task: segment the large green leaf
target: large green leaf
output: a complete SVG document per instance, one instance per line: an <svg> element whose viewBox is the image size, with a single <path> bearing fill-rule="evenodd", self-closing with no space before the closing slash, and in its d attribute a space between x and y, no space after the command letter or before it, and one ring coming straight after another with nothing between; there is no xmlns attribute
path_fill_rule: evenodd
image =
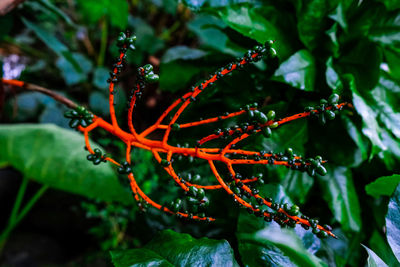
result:
<svg viewBox="0 0 400 267"><path fill-rule="evenodd" d="M142 249L138 249L122 251L115 251L111 252L113 262L116 267L139 266L239 266L234 258L233 251L228 242L224 240L216 240L205 238L196 239L187 234L183 234L177 233L171 230L165 230L159 234Z"/></svg>
<svg viewBox="0 0 400 267"><path fill-rule="evenodd" d="M371 156L378 155L383 161L389 169L395 169L395 167L400 161L400 143L398 140L400 132L400 112L397 104L400 100L399 96L400 88L384 73L382 73L377 86L371 91L363 92L358 90L355 85L354 80L350 78L349 87L353 94L353 103L357 112L361 116L363 121L362 132L371 141L372 147Z"/></svg>
<svg viewBox="0 0 400 267"><path fill-rule="evenodd" d="M390 266L394 266L398 265L398 262L391 249L387 241L385 234L381 234L380 228L378 231L378 229L373 232L371 237L369 241L370 249L374 251L384 262ZM381 217L384 222L384 217L387 211L385 210L381 212L385 214Z"/></svg>
<svg viewBox="0 0 400 267"><path fill-rule="evenodd" d="M257 219L246 212L240 212L237 229L237 234L239 246L238 247L242 262L247 266L296 266L296 256L290 253L289 254L285 253L285 249L282 250L273 243L259 243L255 235L261 230L267 230L279 235L286 235L286 233L281 230L279 225L274 222L267 223L261 218ZM299 226L295 227L296 233L301 239L301 243L300 248L306 250L308 254L313 254L319 249L320 243L319 239L309 231L305 230ZM287 203L292 203L282 186L274 184L268 184L261 187L260 190L262 194L272 198L274 202L282 204ZM288 235L291 236L292 232Z"/></svg>
<svg viewBox="0 0 400 267"><path fill-rule="evenodd" d="M140 249L123 250L117 251L110 251L112 261L115 267L137 267L158 266L175 266L169 262L157 253L148 249L142 248Z"/></svg>
<svg viewBox="0 0 400 267"><path fill-rule="evenodd" d="M306 50L300 50L289 58L284 62L280 66L275 73L276 80L285 82L294 87L307 91L314 91L315 78L316 72L316 68L313 56Z"/></svg>
<svg viewBox="0 0 400 267"><path fill-rule="evenodd" d="M322 38L325 37L324 31L327 30L326 27L328 24L328 20L327 16L330 10L330 5L334 5L336 1L318 0L306 0L304 1L299 1L302 2L301 8L297 11L298 21L297 25L300 39L309 50L315 49L319 45Z"/></svg>
<svg viewBox="0 0 400 267"><path fill-rule="evenodd" d="M305 248L300 239L294 232L287 229L271 229L267 228L259 231L253 234L242 234L238 235L242 243L243 242L248 242L260 246L268 246L272 245L279 249L285 256L286 254L291 261L286 261L281 258L277 261L261 262L264 266L328 266L322 262L322 261L312 254ZM269 250L263 259L267 260L268 256ZM253 265L256 266L262 266L260 265Z"/></svg>
<svg viewBox="0 0 400 267"><path fill-rule="evenodd" d="M70 130L63 129L51 124L32 125L28 124L22 124L18 125L0 125L0 162L7 162L26 176L39 182L55 188L93 198L97 198L108 201L120 201L126 203L132 202L131 194L120 185L116 176L109 163L96 166L86 160L86 153L82 148L84 144L84 139L83 135ZM94 147L99 146L93 143Z"/></svg>
<svg viewBox="0 0 400 267"><path fill-rule="evenodd" d="M400 227L399 229L400 221L400 185L399 185L391 198L389 202L388 211L386 218L386 228L387 232L386 233L387 239L392 250L398 261L400 261L400 242L399 238L400 234Z"/></svg>
<svg viewBox="0 0 400 267"><path fill-rule="evenodd" d="M386 176L380 177L373 182L367 185L365 189L366 189L367 194L368 194L374 197L387 196L391 196L394 192L397 186L400 182L400 175L394 174L396 175Z"/></svg>
<svg viewBox="0 0 400 267"><path fill-rule="evenodd" d="M271 6L264 7L264 9L270 9L270 17L265 16L265 10L256 8L250 5L242 4L218 9L218 14L221 18L228 26L242 34L262 44L269 40L276 40L276 48L279 56L285 58L290 54L293 48L290 47L290 42L287 41L287 37L280 29L277 23L281 22L279 19L276 24L271 18L281 15L279 10L275 9Z"/></svg>
<svg viewBox="0 0 400 267"><path fill-rule="evenodd" d="M367 247L363 245L362 245L366 250L369 256L368 259L368 267L383 267L387 266L379 256L375 254L372 250Z"/></svg>
<svg viewBox="0 0 400 267"><path fill-rule="evenodd" d="M379 80L380 74L380 65L382 61L382 52L380 48L375 44L367 40L359 40L358 42L350 44L343 48L342 54L340 58L335 62L334 62L340 74L353 74L357 88L360 92L365 92L374 88L377 84Z"/></svg>
<svg viewBox="0 0 400 267"><path fill-rule="evenodd" d="M370 39L376 42L380 43L384 45L392 45L396 44L396 45L400 44L400 11L395 11L397 12L392 12L383 16L376 20L370 29L368 35Z"/></svg>
<svg viewBox="0 0 400 267"><path fill-rule="evenodd" d="M337 221L341 223L343 230L356 232L360 231L362 222L361 219L361 213L360 206L352 178L352 174L350 170L345 167L336 166L332 169L330 165L327 169L328 170L328 174L324 176L318 176L318 180L323 188L322 193Z"/></svg>
<svg viewBox="0 0 400 267"><path fill-rule="evenodd" d="M105 17L109 20L112 25L121 29L125 29L127 25L128 20L129 10L128 2L124 0L86 0L84 1L78 1L80 9L85 20L91 23L95 23L103 17Z"/></svg>

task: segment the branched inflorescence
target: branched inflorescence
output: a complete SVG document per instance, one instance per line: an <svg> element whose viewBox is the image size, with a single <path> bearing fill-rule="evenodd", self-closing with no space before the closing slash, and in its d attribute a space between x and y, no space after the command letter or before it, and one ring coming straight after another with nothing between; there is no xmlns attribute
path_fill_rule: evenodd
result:
<svg viewBox="0 0 400 267"><path fill-rule="evenodd" d="M263 184L265 178L261 173L251 177L244 177L237 170L237 165L282 165L296 171L305 171L312 176L316 174L325 175L324 160L320 157L305 159L295 154L290 147L283 153L275 153L271 151L251 151L237 148L238 144L251 136L259 134L269 138L274 130L289 122L306 117L317 117L322 124L328 119L334 119L339 110L352 105L345 102L339 103L339 96L334 94L327 100L322 99L319 105L306 108L303 112L277 120L275 112L271 110L266 114L259 110L257 104L248 105L238 111L194 122L178 123L179 117L189 105L197 99L202 92L227 75L264 58L269 65L277 60L272 41L249 51L242 57L212 74L170 105L162 114L155 123L139 134L133 124L133 114L137 99L140 98L147 84L158 81L158 75L153 72L153 67L149 64L138 68L137 83L131 91L128 105L127 124L129 132L122 130L117 120L114 107L115 84L118 83L120 73L124 66L127 50L134 49L135 37L122 32L117 41L120 54L115 62L109 80L109 104L111 124L76 104L63 103L75 109L64 114L70 121L71 127L83 132L87 149L90 153L87 158L95 164L108 161L118 166L118 172L127 175L134 197L142 209L151 206L164 212L180 217L203 221L215 221L213 217L207 217L204 213L209 204L205 191L210 190L223 189L239 206L247 208L248 212L269 222L274 221L283 226L293 227L299 224L306 229L312 228L312 232L320 237L335 236L328 225L321 226L317 219L311 219L301 213L297 205L275 203L271 198L265 197L257 190L257 185ZM155 202L144 193L136 182L132 169L131 150L135 147L151 151L155 159L185 193L185 199L178 199L164 205ZM170 144L169 139L172 133L179 130L222 121L239 116L247 116L246 122L224 129L220 129L197 140L193 147ZM97 128L102 128L124 142L126 146L125 161L120 163L104 154L98 149L92 149L89 140L89 133ZM202 178L198 175L188 175L184 177L175 171L172 160L177 157L190 157L205 160L208 164L218 183L210 185L200 184ZM19 81L2 79L2 83L22 87L29 87L29 85ZM149 139L148 135L157 130L162 130L163 134L160 140ZM226 144L221 147L209 146L211 140L224 140ZM220 171L217 162L225 164L226 168Z"/></svg>

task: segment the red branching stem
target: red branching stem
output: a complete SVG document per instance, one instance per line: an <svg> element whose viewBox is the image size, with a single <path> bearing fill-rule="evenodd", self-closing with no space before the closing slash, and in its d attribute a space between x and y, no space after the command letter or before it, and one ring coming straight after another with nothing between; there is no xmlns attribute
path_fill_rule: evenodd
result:
<svg viewBox="0 0 400 267"><path fill-rule="evenodd" d="M168 128L167 128L163 138L163 144L166 144L167 141L171 130L171 125L174 124L186 107L190 104L191 100L191 99L187 99L177 111L168 125ZM211 78L200 84L201 88L200 90L199 85L195 87L191 97L192 99L195 98L207 87L209 86L209 84L217 81L217 74L211 77ZM222 77L230 73L237 68L237 64L233 64L231 68L232 69L224 69L219 73ZM248 63L245 58L239 63L242 65L248 64ZM255 53L250 56L254 58L258 56L258 53Z"/></svg>
<svg viewBox="0 0 400 267"><path fill-rule="evenodd" d="M137 94L140 90L140 88L139 84L136 85L136 89L133 93L132 98L129 105L128 114L128 125L130 132L134 135L136 139L138 139L138 135L133 125L133 111L135 106L136 100L136 92Z"/></svg>
<svg viewBox="0 0 400 267"><path fill-rule="evenodd" d="M279 213L283 213L289 218L293 220L298 224L303 224L309 226L311 226L310 225L309 221L296 216L289 215L284 209L280 208L276 211ZM253 194L252 190L247 186L243 184L242 189L244 190L248 193L253 197L258 199L262 199L264 204L270 208L272 207L272 202L270 202L266 200L258 194ZM227 163L227 168L228 166L229 171L234 178L235 182L239 182L241 180L236 179L236 173L230 163ZM332 232L327 230L323 227L319 225L316 227L321 230L326 232L329 235L336 238L336 237ZM252 207L254 212L259 212L260 210L259 209L255 209Z"/></svg>
<svg viewBox="0 0 400 267"><path fill-rule="evenodd" d="M196 147L185 147L173 146L168 143L172 128L186 108L191 104L202 91L221 78L243 65L250 63L253 58L259 57L259 52L251 52L239 62L216 72L211 78L205 80L167 108L155 123L139 134L136 130L133 121L133 113L138 93L142 90L141 84L137 83L130 100L128 111L128 124L129 132L126 132L119 127L116 116L114 106L115 83L125 56L126 45L125 44L113 69L109 87L109 103L111 122L110 123L95 115L92 123L86 127L80 126L76 128L84 134L86 147L91 154L96 154L90 145L89 133L97 128L101 128L113 135L126 144L126 163L119 163L111 158L105 157L104 159L122 168L125 164L135 164L131 160L131 150L135 147L151 151L158 163L162 164L164 169L181 189L190 192L192 186L200 189L211 190L222 189L232 196L236 202L254 212L260 213L260 210L231 190L232 186L240 185L241 189L254 198L271 208L273 203L268 201L258 194L254 193L248 185L260 179L256 177L241 179L234 170L233 165L244 164L268 164L279 165L296 168L301 165L310 165L310 162L302 161L300 156L291 156L291 163L271 153L234 149L235 145L252 135L258 133L264 128L275 124L279 126L301 118L305 118L320 112L319 110L299 113L282 119L272 120L262 124L227 130L223 132L206 136L199 141ZM207 162L218 183L214 185L204 185L187 182L177 174L173 166L172 155L178 155L203 159ZM180 211L176 212L150 199L140 188L132 172L126 171L135 200L142 204L146 203L164 212L192 219L214 221L214 218L196 215ZM76 109L79 105L45 88L19 81L1 79L2 83L44 93L71 108ZM228 119L247 113L245 109L221 116L180 124L178 128L183 129L212 123ZM226 165L234 182L226 183L217 170L214 162L221 162ZM310 221L296 216L292 216L280 207L277 212L286 216L286 222L295 222L304 226L310 226ZM200 147L206 143L224 136L232 137L231 141L221 149L220 147ZM164 130L162 140L151 140L148 135L158 129ZM316 227L331 236L336 237L332 232L319 225ZM335 105L335 109L340 109L345 106L352 107L349 103L345 102ZM172 118L168 123L162 124L164 119L174 111ZM263 212L263 216L277 219L273 213ZM333 106L328 106L324 110L330 110ZM166 155L164 159L159 154ZM138 75L144 75L143 71ZM253 111L257 108L249 108Z"/></svg>
<svg viewBox="0 0 400 267"><path fill-rule="evenodd" d="M113 127L115 128L119 128L119 126L116 117L114 105L114 100L115 88L114 90L115 85L111 78L111 80L109 86L109 105L110 115ZM122 65L124 60L125 54L124 52L121 52L119 56L119 61L115 64L118 66ZM113 71L112 72L114 75L116 77L118 73L118 67L114 67ZM126 48L126 45L124 45L124 48Z"/></svg>
<svg viewBox="0 0 400 267"><path fill-rule="evenodd" d="M279 120L269 121L265 124L261 124L260 127L267 127L276 122L279 126L290 122L299 119L309 117L311 114L311 112L302 112ZM209 141L217 139L224 135L222 132L218 134L212 134L207 136L203 138L199 141L199 144L202 145ZM351 107L353 106L349 103L345 102L336 105L337 109L344 107L344 106ZM255 130L254 129L254 125L249 125L247 131L248 132L253 130L253 133L257 133L261 131L259 128L259 130ZM241 141L251 135L247 133L243 133L243 135L239 137L238 136L240 142ZM243 129L239 128L235 130L229 130L229 135L234 135L235 131L239 131L244 132ZM319 111L317 110L313 110L313 112L318 115ZM331 106L326 108L327 110L331 110L332 108Z"/></svg>

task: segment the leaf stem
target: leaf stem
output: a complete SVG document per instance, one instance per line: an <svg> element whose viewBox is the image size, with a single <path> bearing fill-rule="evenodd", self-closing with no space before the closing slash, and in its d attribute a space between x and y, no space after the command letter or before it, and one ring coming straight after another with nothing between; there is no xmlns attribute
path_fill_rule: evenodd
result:
<svg viewBox="0 0 400 267"><path fill-rule="evenodd" d="M106 17L103 17L103 19L101 21L102 36L101 37L101 44L99 53L97 61L97 65L100 66L102 66L103 65L105 56L107 43L108 35L108 26Z"/></svg>
<svg viewBox="0 0 400 267"><path fill-rule="evenodd" d="M26 191L27 186L29 179L26 177L24 177L18 191L16 199L7 225L0 235L0 256L8 239L11 233L16 227L19 223L26 215L30 211L34 205L48 188L48 185L42 185L40 189L33 195L31 199L29 199L25 206L22 209L18 215L18 213L24 196Z"/></svg>

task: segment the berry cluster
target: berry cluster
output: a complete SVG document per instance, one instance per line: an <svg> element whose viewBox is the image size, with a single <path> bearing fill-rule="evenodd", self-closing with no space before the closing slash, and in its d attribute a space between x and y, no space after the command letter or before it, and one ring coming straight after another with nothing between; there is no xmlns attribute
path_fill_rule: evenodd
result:
<svg viewBox="0 0 400 267"><path fill-rule="evenodd" d="M87 159L93 163L95 165L97 165L101 163L102 162L106 162L106 154L103 155L102 151L100 149L96 148L93 151L95 152L88 155L87 154Z"/></svg>
<svg viewBox="0 0 400 267"><path fill-rule="evenodd" d="M89 125L93 122L94 115L87 110L83 107L82 106L78 106L75 110L71 110L67 111L64 115L65 117L70 119L69 126L72 128L76 128L79 126L86 127Z"/></svg>

